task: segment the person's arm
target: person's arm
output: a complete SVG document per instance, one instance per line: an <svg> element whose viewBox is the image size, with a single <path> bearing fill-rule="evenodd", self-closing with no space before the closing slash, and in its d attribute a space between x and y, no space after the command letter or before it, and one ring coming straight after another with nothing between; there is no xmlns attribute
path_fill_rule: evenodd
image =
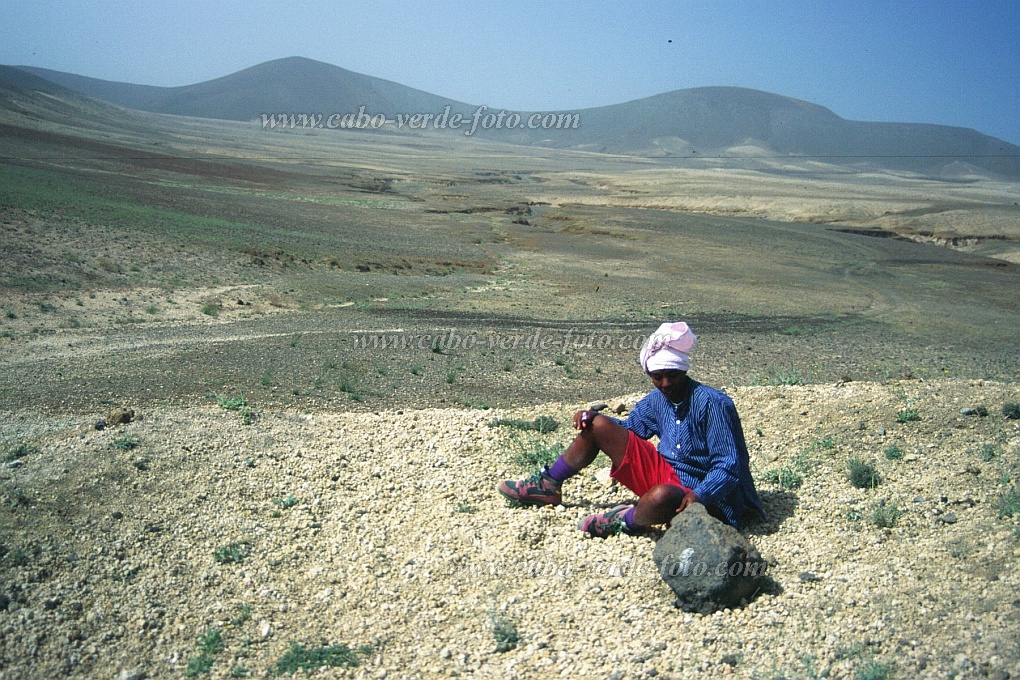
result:
<svg viewBox="0 0 1020 680"><path fill-rule="evenodd" d="M711 505L724 498L739 484L740 456L743 438L741 425L734 405L729 400L721 401L711 400L706 407L706 434L709 459L709 469L705 477L692 492L698 497L694 502ZM685 498L683 508L691 503Z"/></svg>
<svg viewBox="0 0 1020 680"><path fill-rule="evenodd" d="M648 439L659 434L658 427L653 415L651 408L647 397L638 402L625 420L618 419L604 414L601 414L633 432L639 437L643 439Z"/></svg>

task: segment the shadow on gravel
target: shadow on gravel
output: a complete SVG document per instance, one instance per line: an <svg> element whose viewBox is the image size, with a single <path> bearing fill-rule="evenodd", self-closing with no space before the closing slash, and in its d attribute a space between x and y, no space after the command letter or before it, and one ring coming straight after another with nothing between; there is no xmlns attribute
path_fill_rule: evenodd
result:
<svg viewBox="0 0 1020 680"><path fill-rule="evenodd" d="M759 497L765 512L765 518L752 521L746 529L747 533L762 535L770 535L777 531L784 521L792 517L799 502L796 495L786 490L759 491Z"/></svg>

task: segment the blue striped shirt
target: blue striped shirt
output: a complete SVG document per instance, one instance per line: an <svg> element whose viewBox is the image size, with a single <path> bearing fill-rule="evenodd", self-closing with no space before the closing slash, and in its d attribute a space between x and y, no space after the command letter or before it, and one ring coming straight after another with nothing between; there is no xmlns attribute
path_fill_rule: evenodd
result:
<svg viewBox="0 0 1020 680"><path fill-rule="evenodd" d="M636 405L625 421L613 419L643 439L659 436L657 449L675 470L682 484L692 489L704 505L718 508L730 524L738 528L749 516L752 511L764 515L749 468L749 457L740 421L732 399L719 391L689 379L689 389L685 401L675 405L659 390L652 391Z"/></svg>

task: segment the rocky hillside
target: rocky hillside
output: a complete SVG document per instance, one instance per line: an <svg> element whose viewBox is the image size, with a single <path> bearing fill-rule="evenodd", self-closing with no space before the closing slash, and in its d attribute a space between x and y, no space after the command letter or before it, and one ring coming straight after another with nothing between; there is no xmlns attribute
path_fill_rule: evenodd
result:
<svg viewBox="0 0 1020 680"><path fill-rule="evenodd" d="M331 665L327 677L690 678L862 677L1009 678L1020 666L1018 593L1020 421L1005 418L1002 404L1020 401L1015 383L903 381L728 389L740 409L768 519L745 532L770 563L768 587L743 608L703 616L679 612L650 560L657 535L591 540L575 530L579 517L629 498L593 468L565 486L565 505L540 511L508 508L492 489L499 479L527 472L530 458L570 439L566 418L581 404L553 404L525 410L396 410L367 413L268 411L227 399L192 408L148 406L126 424L96 429L108 406L86 416L3 413L6 458L0 476L0 678L103 677L257 677ZM544 435L496 419L529 420L552 415L561 427ZM878 477L858 471L868 488L855 488L847 471L852 457L873 465ZM631 406L640 394L608 401Z"/></svg>

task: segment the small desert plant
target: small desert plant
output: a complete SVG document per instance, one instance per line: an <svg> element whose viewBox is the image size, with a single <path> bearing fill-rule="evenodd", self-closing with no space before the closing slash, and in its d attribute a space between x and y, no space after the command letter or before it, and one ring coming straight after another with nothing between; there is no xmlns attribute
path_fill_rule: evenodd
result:
<svg viewBox="0 0 1020 680"><path fill-rule="evenodd" d="M1002 413L1006 418L1015 420L1020 419L1020 403L1012 402L1008 402L1002 405Z"/></svg>
<svg viewBox="0 0 1020 680"><path fill-rule="evenodd" d="M855 458L848 461L849 478L852 485L857 488L866 489L872 489L878 486L881 482L881 478L873 463L864 460L859 458Z"/></svg>
<svg viewBox="0 0 1020 680"><path fill-rule="evenodd" d="M472 514L475 512L474 506L467 502L461 501L455 506L455 510L457 513Z"/></svg>
<svg viewBox="0 0 1020 680"><path fill-rule="evenodd" d="M915 409L909 408L901 410L897 413L897 422L902 423L907 423L919 421L921 420L920 413Z"/></svg>
<svg viewBox="0 0 1020 680"><path fill-rule="evenodd" d="M127 452L125 451L130 451L136 448L140 445L140 441L135 437L129 436L125 436L116 439L111 442L111 447L117 450Z"/></svg>
<svg viewBox="0 0 1020 680"><path fill-rule="evenodd" d="M275 674L285 673L293 674L299 670L308 672L315 671L323 667L353 667L359 665L360 661L357 654L346 645L324 646L308 648L293 642L290 649L280 658L272 669Z"/></svg>
<svg viewBox="0 0 1020 680"><path fill-rule="evenodd" d="M551 416L545 415L540 415L531 422L534 430L542 434L546 434L556 431L560 424Z"/></svg>
<svg viewBox="0 0 1020 680"><path fill-rule="evenodd" d="M884 449L883 453L886 459L891 460L899 460L903 458L903 453L900 447L895 444L891 444Z"/></svg>
<svg viewBox="0 0 1020 680"><path fill-rule="evenodd" d="M804 385L804 380L797 371L790 370L788 371L781 371L773 376L770 384L778 386L795 386Z"/></svg>
<svg viewBox="0 0 1020 680"><path fill-rule="evenodd" d="M808 448L808 451L823 450L830 450L835 448L836 444L834 437L828 435L816 441Z"/></svg>
<svg viewBox="0 0 1020 680"><path fill-rule="evenodd" d="M525 469L532 469L552 464L565 451L565 446L558 442L548 444L538 437L523 438L514 436L512 440L513 450L511 458L514 464Z"/></svg>
<svg viewBox="0 0 1020 680"><path fill-rule="evenodd" d="M251 607L247 604L242 604L239 608L239 613L237 617L231 619L230 624L235 627L242 625L251 618Z"/></svg>
<svg viewBox="0 0 1020 680"><path fill-rule="evenodd" d="M532 426L532 422L524 419L502 418L491 421L490 426L495 427L505 427L525 431L533 429Z"/></svg>
<svg viewBox="0 0 1020 680"><path fill-rule="evenodd" d="M26 442L20 442L7 450L3 457L3 462L9 462L23 458L27 456L39 453L39 449L36 447Z"/></svg>
<svg viewBox="0 0 1020 680"><path fill-rule="evenodd" d="M199 651L208 654L215 654L223 651L224 647L222 639L222 632L218 629L210 629L199 638L198 647Z"/></svg>
<svg viewBox="0 0 1020 680"><path fill-rule="evenodd" d="M835 658L838 660L845 660L857 657L863 652L864 646L862 643L857 642L840 645L835 649Z"/></svg>
<svg viewBox="0 0 1020 680"><path fill-rule="evenodd" d="M887 503L884 501L880 501L873 506L871 516L872 522L876 527L883 528L891 528L897 523L902 513L898 508L895 503Z"/></svg>
<svg viewBox="0 0 1020 680"><path fill-rule="evenodd" d="M766 386L796 386L803 385L805 381L796 369L771 369L765 373L755 376L753 382Z"/></svg>
<svg viewBox="0 0 1020 680"><path fill-rule="evenodd" d="M492 421L491 426L496 427L507 427L523 431L536 431L542 434L546 434L556 431L560 424L551 416L545 415L541 415L530 421L521 419L499 419Z"/></svg>
<svg viewBox="0 0 1020 680"><path fill-rule="evenodd" d="M288 509L297 505L299 501L297 497L293 494L288 494L286 497L273 499L272 503L281 509Z"/></svg>
<svg viewBox="0 0 1020 680"><path fill-rule="evenodd" d="M238 411L247 406L247 400L242 396L235 396L221 396L217 398L218 405L225 410Z"/></svg>
<svg viewBox="0 0 1020 680"><path fill-rule="evenodd" d="M767 471L763 476L763 480L774 485L784 489L797 489L803 484L803 478L800 474L790 467L784 467Z"/></svg>
<svg viewBox="0 0 1020 680"><path fill-rule="evenodd" d="M511 359L507 359L503 362L502 369L505 372L512 372L514 365Z"/></svg>
<svg viewBox="0 0 1020 680"><path fill-rule="evenodd" d="M453 371L448 371L446 378L446 382L451 385L455 383L457 379L457 374Z"/></svg>
<svg viewBox="0 0 1020 680"><path fill-rule="evenodd" d="M244 542L234 542L217 548L214 553L214 559L218 562L222 564L241 563L250 553L250 545Z"/></svg>
<svg viewBox="0 0 1020 680"><path fill-rule="evenodd" d="M994 445L986 443L981 448L979 451L979 455L983 461L988 462L994 459L997 455L997 451Z"/></svg>
<svg viewBox="0 0 1020 680"><path fill-rule="evenodd" d="M211 669L213 664L213 660L211 656L203 653L193 657L188 661L185 672L185 677L194 677L208 673Z"/></svg>
<svg viewBox="0 0 1020 680"><path fill-rule="evenodd" d="M1000 494L996 502L997 515L1001 518L1006 517L1012 517L1020 513L1020 489L1011 485L1008 490Z"/></svg>
<svg viewBox="0 0 1020 680"><path fill-rule="evenodd" d="M198 648L199 654L191 658L186 666L185 677L193 677L207 673L211 670L213 663L213 655L220 653L224 650L221 631L217 629L210 629L198 639Z"/></svg>
<svg viewBox="0 0 1020 680"><path fill-rule="evenodd" d="M412 364L409 369L410 373L416 376L420 375L423 371L423 366L420 364Z"/></svg>
<svg viewBox="0 0 1020 680"><path fill-rule="evenodd" d="M520 640L520 635L514 623L506 618L492 614L493 633L496 643L496 651L501 652L506 652L516 648L517 644Z"/></svg>
<svg viewBox="0 0 1020 680"><path fill-rule="evenodd" d="M202 314L214 317L218 316L220 309L219 305L212 303L207 303L202 306L201 310Z"/></svg>
<svg viewBox="0 0 1020 680"><path fill-rule="evenodd" d="M857 668L856 680L886 680L893 677L893 668L891 664L878 662L870 659Z"/></svg>

